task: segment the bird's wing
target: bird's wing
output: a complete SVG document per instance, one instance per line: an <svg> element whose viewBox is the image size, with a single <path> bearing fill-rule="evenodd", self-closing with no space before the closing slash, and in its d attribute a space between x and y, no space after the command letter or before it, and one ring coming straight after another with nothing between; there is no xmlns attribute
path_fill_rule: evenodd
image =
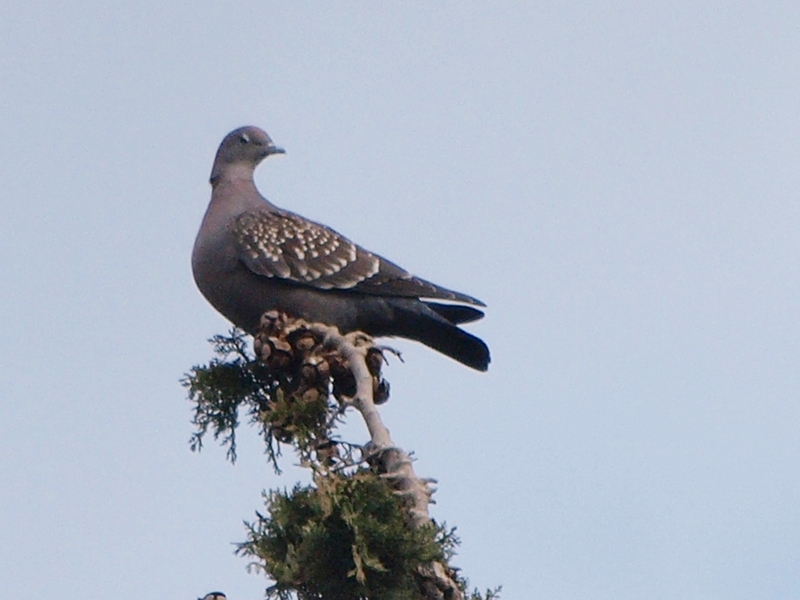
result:
<svg viewBox="0 0 800 600"><path fill-rule="evenodd" d="M376 295L441 298L483 306L481 302L471 297L445 289L413 276L397 265L365 250L331 229L286 211L252 210L241 214L235 222L234 229L240 252L240 258L249 269L258 275L290 281L326 290L347 290Z"/></svg>
<svg viewBox="0 0 800 600"><path fill-rule="evenodd" d="M380 258L360 248L333 230L290 213L258 210L245 212L237 218L234 228L240 251L240 258L250 270L265 277L278 278L308 285L322 289L350 289L379 272Z"/></svg>

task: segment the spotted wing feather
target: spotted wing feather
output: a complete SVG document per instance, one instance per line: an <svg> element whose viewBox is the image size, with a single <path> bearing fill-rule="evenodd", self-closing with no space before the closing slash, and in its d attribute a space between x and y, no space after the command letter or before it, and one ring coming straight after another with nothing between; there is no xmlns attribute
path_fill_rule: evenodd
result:
<svg viewBox="0 0 800 600"><path fill-rule="evenodd" d="M484 306L479 300L441 287L412 275L397 265L365 250L331 229L289 212L263 210L246 212L237 218L234 228L240 250L240 257L250 270L262 276L292 281L323 289L351 290L366 294L415 298L423 297L444 299Z"/></svg>
<svg viewBox="0 0 800 600"><path fill-rule="evenodd" d="M290 213L263 211L248 211L237 218L234 228L240 250L240 257L250 270L260 275L294 281L322 289L350 289L379 272L380 258L360 248L333 230Z"/></svg>

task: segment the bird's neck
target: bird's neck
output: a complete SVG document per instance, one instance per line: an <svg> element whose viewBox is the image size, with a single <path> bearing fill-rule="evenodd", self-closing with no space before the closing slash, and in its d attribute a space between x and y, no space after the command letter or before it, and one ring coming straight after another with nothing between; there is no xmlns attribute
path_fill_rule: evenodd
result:
<svg viewBox="0 0 800 600"><path fill-rule="evenodd" d="M235 163L225 165L223 169L215 165L210 178L210 183L215 187L221 184L225 183L237 185L249 185L254 186L253 174L254 170L252 165L248 164L239 164Z"/></svg>
<svg viewBox="0 0 800 600"><path fill-rule="evenodd" d="M215 180L212 177L212 198L209 207L209 212L214 215L237 215L249 210L261 207L265 200L258 191L252 177L232 177L226 172L223 176Z"/></svg>

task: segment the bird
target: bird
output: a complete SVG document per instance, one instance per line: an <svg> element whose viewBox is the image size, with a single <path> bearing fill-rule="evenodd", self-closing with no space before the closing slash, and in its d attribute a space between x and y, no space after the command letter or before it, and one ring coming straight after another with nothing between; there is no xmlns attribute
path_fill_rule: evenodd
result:
<svg viewBox="0 0 800 600"><path fill-rule="evenodd" d="M223 592L215 591L216 592L211 592L207 594L201 599L198 598L198 600L226 600L226 596Z"/></svg>
<svg viewBox="0 0 800 600"><path fill-rule="evenodd" d="M215 156L210 178L211 198L196 238L192 254L192 270L197 287L213 307L236 326L251 334L256 334L263 313L273 310L290 316L337 327L343 333L361 331L373 337L399 337L417 341L478 371L487 371L490 360L489 347L480 339L457 326L483 318L485 303L468 295L450 290L417 277L390 261L357 245L331 228L274 205L258 192L253 178L256 167L268 156L285 153L264 130L254 126L245 126L232 131L224 137Z"/></svg>

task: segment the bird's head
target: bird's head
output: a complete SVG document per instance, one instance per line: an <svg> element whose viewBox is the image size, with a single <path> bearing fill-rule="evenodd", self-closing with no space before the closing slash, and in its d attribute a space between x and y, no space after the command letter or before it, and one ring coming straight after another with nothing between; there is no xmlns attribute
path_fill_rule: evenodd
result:
<svg viewBox="0 0 800 600"><path fill-rule="evenodd" d="M233 176L252 178L253 170L263 159L272 154L278 154L286 152L281 148L277 147L266 132L256 126L245 126L232 131L224 138L217 151L211 176L211 182L213 183L225 174Z"/></svg>

